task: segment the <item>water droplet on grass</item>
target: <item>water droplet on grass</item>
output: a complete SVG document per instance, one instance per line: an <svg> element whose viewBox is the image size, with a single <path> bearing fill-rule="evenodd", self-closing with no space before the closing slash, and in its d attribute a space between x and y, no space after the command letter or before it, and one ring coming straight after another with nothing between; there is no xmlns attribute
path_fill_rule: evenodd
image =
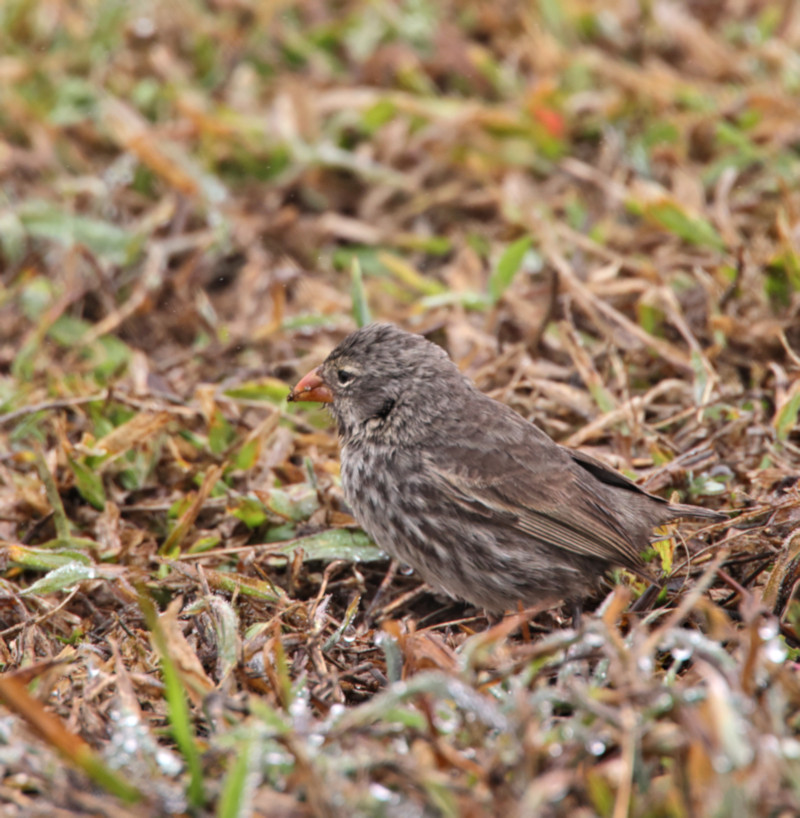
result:
<svg viewBox="0 0 800 818"><path fill-rule="evenodd" d="M777 636L779 631L778 624L775 620L767 620L759 626L758 631L759 636L762 640L767 641L773 639Z"/></svg>
<svg viewBox="0 0 800 818"><path fill-rule="evenodd" d="M691 648L686 646L679 646L673 648L671 652L675 661L681 663L686 661L691 657L693 652Z"/></svg>
<svg viewBox="0 0 800 818"><path fill-rule="evenodd" d="M764 645L764 653L768 661L778 664L783 662L786 658L787 652L785 645L777 638L773 638Z"/></svg>
<svg viewBox="0 0 800 818"><path fill-rule="evenodd" d="M382 802L388 802L395 799L395 794L389 789L378 783L372 783L369 788L369 791L373 798Z"/></svg>
<svg viewBox="0 0 800 818"><path fill-rule="evenodd" d="M589 752L593 755L598 757L602 755L606 750L606 746L604 742L600 740L594 740L589 743L588 748Z"/></svg>

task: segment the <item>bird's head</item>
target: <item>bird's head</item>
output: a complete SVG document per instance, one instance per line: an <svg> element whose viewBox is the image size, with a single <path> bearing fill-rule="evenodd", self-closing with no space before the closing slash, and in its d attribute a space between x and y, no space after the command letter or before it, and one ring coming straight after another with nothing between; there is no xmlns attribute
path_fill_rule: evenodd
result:
<svg viewBox="0 0 800 818"><path fill-rule="evenodd" d="M289 399L297 401L318 401L330 404L341 434L346 438L360 431L375 432L383 428L395 427L417 417L423 422L446 408L448 391L464 384L464 378L443 350L421 336L406 332L391 324L377 323L363 327L345 338L330 354L322 364L301 379L290 394Z"/></svg>

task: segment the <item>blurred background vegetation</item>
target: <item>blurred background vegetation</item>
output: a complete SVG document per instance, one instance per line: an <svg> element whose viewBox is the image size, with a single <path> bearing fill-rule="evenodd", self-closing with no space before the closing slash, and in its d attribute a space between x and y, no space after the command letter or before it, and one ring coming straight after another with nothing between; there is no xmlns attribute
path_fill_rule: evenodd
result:
<svg viewBox="0 0 800 818"><path fill-rule="evenodd" d="M0 661L0 799L6 815L282 815L793 816L800 810L798 557L800 553L800 10L792 0L575 0L432 2L9 0L0 5ZM624 612L643 586L625 574L578 634L566 628L558 610L489 628L480 611L432 596L413 576L400 574L366 615L388 566L341 503L335 437L324 411L285 404L288 388L343 336L370 317L391 320L438 341L479 385L569 445L584 447L655 491L737 512L735 525L672 533L652 552L652 566L674 577L657 610L637 617Z"/></svg>

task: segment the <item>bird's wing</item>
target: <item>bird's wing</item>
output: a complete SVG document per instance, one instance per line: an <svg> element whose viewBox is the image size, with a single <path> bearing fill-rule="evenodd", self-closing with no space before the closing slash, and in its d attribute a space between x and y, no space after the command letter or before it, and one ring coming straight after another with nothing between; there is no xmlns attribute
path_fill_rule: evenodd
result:
<svg viewBox="0 0 800 818"><path fill-rule="evenodd" d="M578 450L559 447L568 454L572 460L599 480L608 485L630 491L635 494L644 495L660 504L667 505L667 501L660 497L648 492L615 469L611 468L597 459L585 453Z"/></svg>
<svg viewBox="0 0 800 818"><path fill-rule="evenodd" d="M598 481L639 492L633 483L590 458L591 468L573 459L572 452L557 445L535 427L526 424L532 432L524 434L509 447L507 443L489 448L477 445L474 437L459 435L458 442L438 447L431 468L444 489L467 509L511 526L521 534L576 554L618 563L633 568L641 568L640 551L646 544L634 542L598 493ZM478 438L485 444L485 428ZM597 475L597 469L604 469L607 475Z"/></svg>

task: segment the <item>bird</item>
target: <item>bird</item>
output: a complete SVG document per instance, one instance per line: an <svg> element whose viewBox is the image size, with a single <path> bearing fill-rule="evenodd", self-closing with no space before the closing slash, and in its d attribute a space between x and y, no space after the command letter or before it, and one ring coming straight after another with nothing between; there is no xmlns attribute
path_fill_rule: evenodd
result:
<svg viewBox="0 0 800 818"><path fill-rule="evenodd" d="M650 545L653 529L680 518L720 521L727 518L718 512L688 504L674 504L648 492L622 474L582 451L562 446L508 406L482 393L439 345L390 323L371 323L356 330L335 347L322 364L305 375L290 392L289 400L328 403L337 425L340 448L340 471L343 494L357 522L385 553L412 568L434 589L497 614L514 609L569 603L576 610L612 567L623 567L650 578L642 554Z"/></svg>

